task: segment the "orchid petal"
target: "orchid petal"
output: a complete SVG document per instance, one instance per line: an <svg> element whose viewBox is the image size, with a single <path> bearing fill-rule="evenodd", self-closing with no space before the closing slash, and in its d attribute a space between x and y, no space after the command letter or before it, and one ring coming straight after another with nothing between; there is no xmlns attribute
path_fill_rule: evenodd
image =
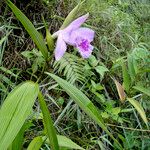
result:
<svg viewBox="0 0 150 150"><path fill-rule="evenodd" d="M71 24L67 26L64 30L66 32L68 32L76 29L80 27L86 20L89 16L89 13L87 13L87 14L80 17L75 20L71 23L69 23Z"/></svg>
<svg viewBox="0 0 150 150"><path fill-rule="evenodd" d="M92 42L94 38L94 34L95 34L93 30L92 29L81 27L83 28L79 28L71 32L70 39L70 44L71 42L73 46L74 42L75 44L76 42L77 37L79 37L83 39L87 39L89 41L87 42Z"/></svg>
<svg viewBox="0 0 150 150"><path fill-rule="evenodd" d="M57 61L60 60L66 51L67 47L66 44L63 39L61 34L59 34L56 45L55 52L55 58Z"/></svg>
<svg viewBox="0 0 150 150"><path fill-rule="evenodd" d="M91 45L89 45L89 49L86 51L80 47L78 47L76 48L80 51L79 52L83 58L87 58L90 57L91 54L94 47Z"/></svg>
<svg viewBox="0 0 150 150"><path fill-rule="evenodd" d="M52 38L54 38L58 37L61 32L63 31L61 30L60 30L56 32L52 35Z"/></svg>

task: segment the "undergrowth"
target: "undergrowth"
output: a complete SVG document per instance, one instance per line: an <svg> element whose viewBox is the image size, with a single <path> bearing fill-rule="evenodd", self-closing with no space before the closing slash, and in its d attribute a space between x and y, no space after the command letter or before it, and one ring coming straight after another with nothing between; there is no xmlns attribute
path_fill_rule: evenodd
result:
<svg viewBox="0 0 150 150"><path fill-rule="evenodd" d="M90 17L84 26L93 29L96 35L93 43L94 49L91 57L85 60L80 57L74 48L70 47L68 51L60 61L55 61L53 57L44 69L61 77L81 90L95 105L98 109L110 131L125 149L135 149L148 150L150 146L150 131L148 127L150 119L150 68L149 70L150 62L150 4L148 0L106 0L86 0L83 9L77 17L86 12L90 12ZM46 76L43 72L43 67L46 62L41 54L21 24L16 18L5 3L5 1L0 1L0 34L1 38L0 43L0 99L2 104L7 95L15 86L23 81L29 80L36 81L40 78L40 87L42 92L45 97L47 105L54 121L54 125L58 133L67 136L82 147L88 150L109 149L117 149L118 147L100 127L82 111L56 82ZM42 17L43 16L48 26L51 33L56 32L59 28L67 15L76 5L79 1L70 0L56 1L45 0L27 1L18 0L13 2L31 21L39 32L45 37L45 29ZM32 116L29 119L31 123L25 133L23 147L26 148L33 138L41 133L43 128L41 121L41 114L38 103L35 102ZM143 108L148 121L147 126L141 117L142 113L140 114L128 98L138 102ZM50 149L47 143L40 149Z"/></svg>

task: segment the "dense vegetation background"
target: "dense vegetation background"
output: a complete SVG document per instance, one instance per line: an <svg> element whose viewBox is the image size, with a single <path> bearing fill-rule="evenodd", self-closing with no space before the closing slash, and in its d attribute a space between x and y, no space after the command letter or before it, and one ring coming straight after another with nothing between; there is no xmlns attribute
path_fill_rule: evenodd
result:
<svg viewBox="0 0 150 150"><path fill-rule="evenodd" d="M89 11L90 16L84 26L88 27L94 30L96 35L93 42L94 48L92 55L89 59L82 59L71 46L65 55L61 60L57 62L52 58L45 70L61 77L81 90L94 104L98 109L109 130L125 149L137 149L146 150L150 149L150 131L147 126L149 125L150 117L150 51L150 0L86 0L76 18ZM36 81L40 78L40 87L52 116L57 133L67 136L79 145L87 150L110 149L116 149L118 148L109 137L93 120L89 118L55 81L43 74L43 70L44 60L41 54L22 25L9 8L4 1L0 1L0 90L0 99L1 105L9 92L17 85L23 81L29 80ZM76 0L14 0L13 3L26 15L43 37L45 37L45 29L42 15L52 34L59 29L68 13L80 2ZM43 130L42 118L39 104L35 102L32 115L28 118L28 126L24 135L23 146L25 149L34 137L40 135ZM47 143L40 149L50 149ZM147 120L142 119L146 115Z"/></svg>

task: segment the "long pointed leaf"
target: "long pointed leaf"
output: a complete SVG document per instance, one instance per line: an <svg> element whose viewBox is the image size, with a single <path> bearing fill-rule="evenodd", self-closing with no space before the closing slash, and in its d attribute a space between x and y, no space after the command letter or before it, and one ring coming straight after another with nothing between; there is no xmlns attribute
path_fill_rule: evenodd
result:
<svg viewBox="0 0 150 150"><path fill-rule="evenodd" d="M31 112L34 102L37 97L39 90L39 89L38 85L32 82L28 81L16 87L7 97L2 106L0 110L0 124L1 122L0 129L0 148L3 150L7 149L9 146L13 141L23 125L28 116Z"/></svg>
<svg viewBox="0 0 150 150"><path fill-rule="evenodd" d="M82 110L98 124L115 142L121 147L121 146L118 142L108 130L106 125L105 125L101 116L99 112L93 104L87 97L86 95L85 95L79 90L74 86L66 81L57 76L53 74L47 73L50 76L55 80L57 81L57 82L67 93L78 105Z"/></svg>
<svg viewBox="0 0 150 150"><path fill-rule="evenodd" d="M53 122L50 115L49 111L47 107L43 96L41 92L40 91L38 97L39 101L43 116L44 124L47 134L48 138L49 138L50 144L52 150L59 150L58 142L54 126L53 127Z"/></svg>
<svg viewBox="0 0 150 150"><path fill-rule="evenodd" d="M45 43L41 35L40 34L35 28L31 22L21 11L21 10L18 9L10 0L6 0L6 1L8 5L12 10L14 14L15 14L17 18L22 24L31 37L32 39L36 44L39 49L43 55L46 60L48 56L48 51Z"/></svg>
<svg viewBox="0 0 150 150"><path fill-rule="evenodd" d="M148 121L146 117L145 111L144 110L138 101L137 101L132 98L127 98L128 101L133 105L140 115L143 120L148 127Z"/></svg>

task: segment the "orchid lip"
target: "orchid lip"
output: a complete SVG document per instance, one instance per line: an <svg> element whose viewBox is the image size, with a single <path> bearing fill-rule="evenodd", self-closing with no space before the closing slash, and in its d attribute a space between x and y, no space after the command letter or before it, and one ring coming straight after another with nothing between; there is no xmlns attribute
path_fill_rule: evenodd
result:
<svg viewBox="0 0 150 150"><path fill-rule="evenodd" d="M88 51L89 47L89 43L88 40L84 39L82 39L80 44L78 46L82 48L84 51Z"/></svg>

